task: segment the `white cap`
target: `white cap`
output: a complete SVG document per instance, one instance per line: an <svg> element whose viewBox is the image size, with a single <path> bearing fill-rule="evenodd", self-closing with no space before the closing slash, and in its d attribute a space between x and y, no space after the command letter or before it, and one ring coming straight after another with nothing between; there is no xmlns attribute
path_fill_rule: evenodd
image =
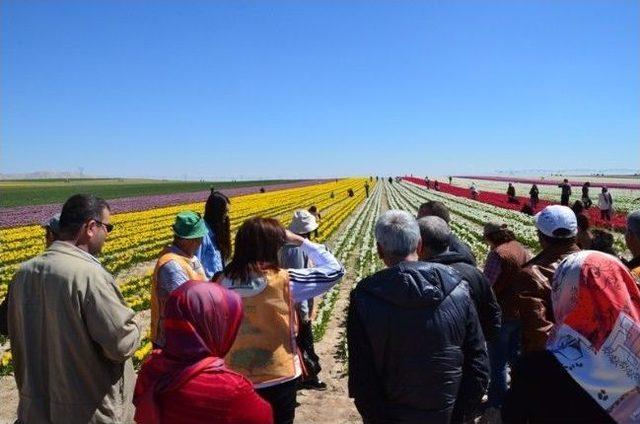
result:
<svg viewBox="0 0 640 424"><path fill-rule="evenodd" d="M294 212L292 221L289 226L289 230L296 234L306 234L311 232L318 228L318 224L316 220L315 216L306 210L298 210Z"/></svg>
<svg viewBox="0 0 640 424"><path fill-rule="evenodd" d="M544 208L544 209L534 216L535 224L538 230L547 236L555 238L567 238L576 236L577 232L577 220L574 212L568 206L555 205L551 205ZM570 233L561 236L554 234L555 231L560 229L570 230Z"/></svg>

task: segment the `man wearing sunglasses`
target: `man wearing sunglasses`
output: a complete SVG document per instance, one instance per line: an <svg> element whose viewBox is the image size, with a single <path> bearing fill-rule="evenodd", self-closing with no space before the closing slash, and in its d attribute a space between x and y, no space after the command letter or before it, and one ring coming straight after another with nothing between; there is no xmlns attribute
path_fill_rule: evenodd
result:
<svg viewBox="0 0 640 424"><path fill-rule="evenodd" d="M74 195L64 204L60 218L58 237L44 253L21 265L12 282L8 295L8 329L11 342L16 381L20 396L17 414L19 422L55 422L76 423L99 422L129 422L133 412L130 406L135 382L135 376L130 358L139 345L140 332L133 320L134 312L127 307L114 279L102 266L97 258L113 226L110 222L110 207L104 200L91 195Z"/></svg>

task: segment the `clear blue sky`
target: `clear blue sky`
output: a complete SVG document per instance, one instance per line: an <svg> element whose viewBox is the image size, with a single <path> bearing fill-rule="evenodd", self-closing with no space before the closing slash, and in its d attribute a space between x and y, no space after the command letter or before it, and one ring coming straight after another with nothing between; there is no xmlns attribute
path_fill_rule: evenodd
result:
<svg viewBox="0 0 640 424"><path fill-rule="evenodd" d="M82 165L87 173L97 175L226 178L306 177L375 174L435 174L486 173L507 169L639 168L640 160L640 1L625 1L337 1L99 1L3 0L1 8L1 129L0 172L75 171Z"/></svg>

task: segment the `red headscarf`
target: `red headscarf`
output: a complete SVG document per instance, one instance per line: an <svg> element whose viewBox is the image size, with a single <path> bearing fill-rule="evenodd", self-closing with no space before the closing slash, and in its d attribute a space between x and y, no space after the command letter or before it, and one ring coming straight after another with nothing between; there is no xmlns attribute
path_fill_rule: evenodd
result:
<svg viewBox="0 0 640 424"><path fill-rule="evenodd" d="M136 423L160 423L157 399L159 394L180 388L184 384L202 372L224 369L225 365L223 358L230 349L237 335L243 315L242 301L238 295L217 284L189 281L172 292L165 306L165 332L166 344L163 349L154 350L142 367L137 380L133 402L136 406Z"/></svg>

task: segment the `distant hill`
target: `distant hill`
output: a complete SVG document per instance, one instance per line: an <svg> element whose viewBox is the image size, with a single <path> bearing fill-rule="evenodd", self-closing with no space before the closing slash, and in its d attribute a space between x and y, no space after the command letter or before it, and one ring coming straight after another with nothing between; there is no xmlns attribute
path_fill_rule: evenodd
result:
<svg viewBox="0 0 640 424"><path fill-rule="evenodd" d="M39 171L40 172L22 173L18 173L6 174L0 173L0 180L31 180L54 179L59 179L96 178L96 177L79 172L61 172Z"/></svg>

